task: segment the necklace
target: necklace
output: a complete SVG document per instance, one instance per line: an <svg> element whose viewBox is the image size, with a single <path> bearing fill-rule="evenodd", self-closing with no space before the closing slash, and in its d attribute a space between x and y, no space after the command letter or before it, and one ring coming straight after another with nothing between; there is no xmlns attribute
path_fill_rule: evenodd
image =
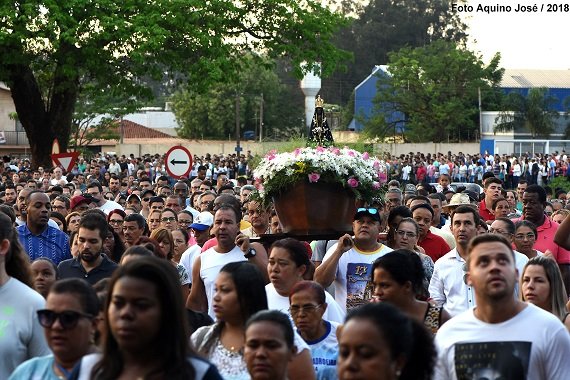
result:
<svg viewBox="0 0 570 380"><path fill-rule="evenodd" d="M63 380L67 380L73 376L76 371L77 367L77 364L69 371L66 369L61 365L54 360L54 364L56 368L61 374L58 374L56 370L54 372L58 378L58 379Z"/></svg>

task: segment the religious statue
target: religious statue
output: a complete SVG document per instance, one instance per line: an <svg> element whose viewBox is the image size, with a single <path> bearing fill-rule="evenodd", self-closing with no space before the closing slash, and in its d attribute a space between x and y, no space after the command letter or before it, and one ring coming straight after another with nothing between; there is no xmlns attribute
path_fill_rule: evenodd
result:
<svg viewBox="0 0 570 380"><path fill-rule="evenodd" d="M324 114L323 104L324 106L324 100L318 94L316 101L316 105L314 115L311 124L308 143L311 145L315 144L319 146L331 146L334 142L333 137L326 118Z"/></svg>

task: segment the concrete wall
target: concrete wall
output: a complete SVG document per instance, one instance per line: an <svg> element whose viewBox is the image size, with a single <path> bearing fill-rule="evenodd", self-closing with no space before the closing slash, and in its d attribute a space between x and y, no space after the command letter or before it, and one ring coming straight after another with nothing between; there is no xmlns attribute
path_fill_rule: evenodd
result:
<svg viewBox="0 0 570 380"><path fill-rule="evenodd" d="M235 141L206 141L160 142L118 144L115 146L105 146L102 148L103 152L113 152L126 155L133 154L138 157L144 154L165 154L172 146L181 145L187 148L194 155L202 156L208 153L212 154L217 153L230 154L235 152ZM454 153L460 152L472 154L479 153L479 143L450 144L442 143L427 143L409 144L374 144L374 150L376 154L387 153L398 156L401 154L406 154L410 152L435 153L439 152L444 153L451 151ZM258 154L262 155L272 149L278 149L288 143L280 142L266 142L262 143L256 142L249 141L240 143L244 153L250 150L254 154ZM343 141L336 140L340 147L344 143L355 142L355 140Z"/></svg>
<svg viewBox="0 0 570 380"><path fill-rule="evenodd" d="M377 153L388 153L392 155L398 156L402 154L407 154L411 152L415 153L420 152L425 154L430 153L434 154L440 152L445 154L449 151L454 153L462 152L466 154L473 154L480 153L480 144L478 143L414 143L388 144L374 144L376 154Z"/></svg>
<svg viewBox="0 0 570 380"><path fill-rule="evenodd" d="M15 107L11 95L10 91L0 88L0 130L5 131L15 131L15 121L9 118L9 114L15 112Z"/></svg>
<svg viewBox="0 0 570 380"><path fill-rule="evenodd" d="M203 141L186 141L182 143L147 143L135 144L131 143L127 144L118 144L115 146L106 146L102 147L102 152L114 152L119 155L125 154L127 156L132 153L137 157L146 154L165 154L172 146L179 145L186 147L193 155L203 156L207 153L214 154L230 154L235 152L235 141L215 141L205 140ZM262 155L272 149L279 149L284 143L269 142L265 143L261 143L248 141L249 142L242 142L240 145L244 154L250 149L253 155L258 154Z"/></svg>

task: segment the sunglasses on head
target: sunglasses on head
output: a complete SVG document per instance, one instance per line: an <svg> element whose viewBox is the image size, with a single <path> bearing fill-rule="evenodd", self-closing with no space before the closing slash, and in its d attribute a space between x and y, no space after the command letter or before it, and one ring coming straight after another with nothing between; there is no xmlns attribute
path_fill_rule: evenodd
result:
<svg viewBox="0 0 570 380"><path fill-rule="evenodd" d="M92 319L93 316L75 311L69 310L58 313L54 311L46 309L37 310L37 314L40 325L46 328L51 328L57 319L63 329L70 329L75 328L80 318Z"/></svg>
<svg viewBox="0 0 570 380"><path fill-rule="evenodd" d="M360 212L367 212L372 215L376 215L378 213L378 209L374 208L359 208L358 210L357 208L357 213Z"/></svg>

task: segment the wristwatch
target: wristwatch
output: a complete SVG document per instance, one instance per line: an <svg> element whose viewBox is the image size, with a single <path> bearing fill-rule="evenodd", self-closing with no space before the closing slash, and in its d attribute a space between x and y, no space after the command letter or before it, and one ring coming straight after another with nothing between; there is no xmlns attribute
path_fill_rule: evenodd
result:
<svg viewBox="0 0 570 380"><path fill-rule="evenodd" d="M244 256L247 260L248 259L255 257L257 253L255 249L254 248L250 248L247 253L244 254Z"/></svg>

